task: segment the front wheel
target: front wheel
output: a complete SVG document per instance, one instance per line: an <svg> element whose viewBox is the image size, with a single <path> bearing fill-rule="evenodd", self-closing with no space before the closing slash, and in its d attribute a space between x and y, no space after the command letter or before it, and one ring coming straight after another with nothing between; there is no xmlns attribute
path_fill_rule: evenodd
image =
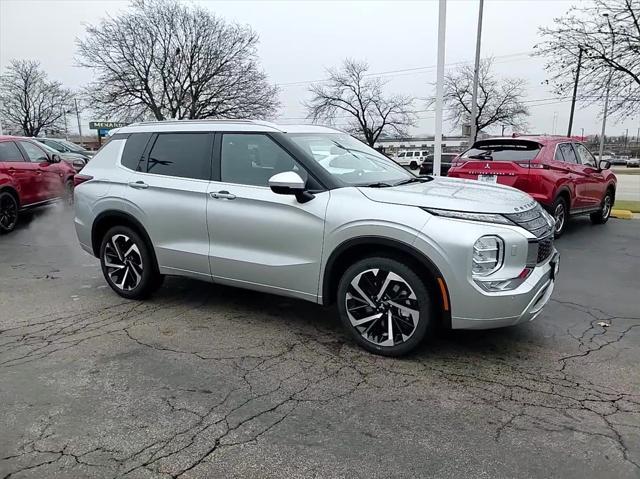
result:
<svg viewBox="0 0 640 479"><path fill-rule="evenodd" d="M108 284L117 294L128 299L142 299L148 296L162 284L162 277L158 272L147 244L136 231L127 226L117 226L109 229L102 240L100 251L100 258L103 274Z"/></svg>
<svg viewBox="0 0 640 479"><path fill-rule="evenodd" d="M607 222L610 216L613 204L613 195L611 191L607 191L603 199L600 211L591 214L590 218L593 224L603 224Z"/></svg>
<svg viewBox="0 0 640 479"><path fill-rule="evenodd" d="M419 345L432 329L435 322L430 292L424 283L413 270L401 262L390 258L374 257L359 261L347 269L339 283L337 297L339 314L343 324L358 344L373 353L388 356L399 356L409 353Z"/></svg>
<svg viewBox="0 0 640 479"><path fill-rule="evenodd" d="M412 161L409 166L411 170L414 170L418 168L418 166L417 162L413 161Z"/></svg>

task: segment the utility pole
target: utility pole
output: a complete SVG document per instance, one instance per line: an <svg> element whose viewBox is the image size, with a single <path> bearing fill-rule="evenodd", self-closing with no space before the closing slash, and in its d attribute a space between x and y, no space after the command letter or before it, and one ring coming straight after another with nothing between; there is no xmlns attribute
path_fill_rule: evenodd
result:
<svg viewBox="0 0 640 479"><path fill-rule="evenodd" d="M610 86L613 74L613 67L610 67L610 71L605 95L605 99L601 132L600 144L599 149L599 160L603 159L604 151L604 144L605 138L606 124L608 109ZM610 21L609 14L604 12L603 16L606 18L611 34L612 38L611 51L611 58L613 61L614 53L615 39L615 35L612 27Z"/></svg>
<svg viewBox="0 0 640 479"><path fill-rule="evenodd" d="M69 141L68 140L68 127L67 118L66 114L67 112L66 108L63 108L63 112L64 124L65 136L65 140Z"/></svg>
<svg viewBox="0 0 640 479"><path fill-rule="evenodd" d="M584 142L584 128L581 128L581 136Z"/></svg>
<svg viewBox="0 0 640 479"><path fill-rule="evenodd" d="M441 170L442 140L443 118L444 75L445 47L446 19L446 0L439 0L438 40L437 63L436 98L435 113L435 132L434 151L433 172L434 176L440 176Z"/></svg>
<svg viewBox="0 0 640 479"><path fill-rule="evenodd" d="M78 104L77 99L74 99L76 113L78 129L79 131L80 141L80 145L84 147L82 136L81 122L79 112Z"/></svg>
<svg viewBox="0 0 640 479"><path fill-rule="evenodd" d="M474 72L472 92L471 117L471 123L469 143L470 147L475 142L477 131L476 121L477 113L477 95L479 75L480 58L483 11L484 0L479 0L479 7L477 31Z"/></svg>
<svg viewBox="0 0 640 479"><path fill-rule="evenodd" d="M625 131L624 151L625 155L627 151L628 137L628 127Z"/></svg>
<svg viewBox="0 0 640 479"><path fill-rule="evenodd" d="M580 47L576 72L573 91L570 114L567 137L571 137L574 115L575 107L579 78L583 51L581 47Z"/></svg>

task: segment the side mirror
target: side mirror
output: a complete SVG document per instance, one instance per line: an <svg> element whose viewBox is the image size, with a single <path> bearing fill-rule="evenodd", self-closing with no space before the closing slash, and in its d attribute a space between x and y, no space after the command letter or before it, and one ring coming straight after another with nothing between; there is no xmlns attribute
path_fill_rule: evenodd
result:
<svg viewBox="0 0 640 479"><path fill-rule="evenodd" d="M78 159L74 160L73 160L72 164L75 169L79 170L86 166L85 161Z"/></svg>
<svg viewBox="0 0 640 479"><path fill-rule="evenodd" d="M290 195L295 195L297 200L301 203L304 203L314 198L314 195L305 190L305 181L301 178L299 174L293 171L286 171L272 176L269 180L269 185L272 191L277 194Z"/></svg>
<svg viewBox="0 0 640 479"><path fill-rule="evenodd" d="M604 160L598 160L598 166L600 170L602 170L609 169L611 165L610 161L602 159Z"/></svg>
<svg viewBox="0 0 640 479"><path fill-rule="evenodd" d="M50 163L59 163L61 160L58 154L52 154L50 158L49 158L46 160Z"/></svg>

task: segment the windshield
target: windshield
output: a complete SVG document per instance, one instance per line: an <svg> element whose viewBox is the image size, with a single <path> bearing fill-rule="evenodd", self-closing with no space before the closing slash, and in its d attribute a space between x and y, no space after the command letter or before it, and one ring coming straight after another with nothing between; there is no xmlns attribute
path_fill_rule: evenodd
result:
<svg viewBox="0 0 640 479"><path fill-rule="evenodd" d="M77 152L81 152L85 150L80 146L76 144L66 140L55 140L58 142L62 144L71 150Z"/></svg>
<svg viewBox="0 0 640 479"><path fill-rule="evenodd" d="M534 159L540 150L540 146L538 143L529 141L526 142L521 141L517 142L510 142L506 143L498 142L494 143L484 142L480 145L475 145L463 154L461 158L478 159L485 161L529 161Z"/></svg>
<svg viewBox="0 0 640 479"><path fill-rule="evenodd" d="M393 161L348 134L336 132L338 133L306 133L288 134L289 138L300 147L312 155L319 165L335 177L346 184L354 186L387 186L408 181L416 177Z"/></svg>

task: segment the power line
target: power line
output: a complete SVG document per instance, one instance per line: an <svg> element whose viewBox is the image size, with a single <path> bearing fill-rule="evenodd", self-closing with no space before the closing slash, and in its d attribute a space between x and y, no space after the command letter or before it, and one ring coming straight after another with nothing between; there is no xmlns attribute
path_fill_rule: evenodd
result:
<svg viewBox="0 0 640 479"><path fill-rule="evenodd" d="M437 65L430 65L428 66L423 66L401 69L384 71L380 72L368 73L362 76L392 76L400 74L414 73L422 71L435 69ZM331 79L323 78L325 79L309 80L281 83L276 83L276 87L282 87L304 85L315 83L323 83L328 81ZM526 52L522 52L484 58L486 59L490 58L497 59L507 59L521 57L525 56L529 57L533 51L528 51ZM471 63L471 61L463 61L455 62L444 64L449 67ZM499 61L498 63L505 63L509 61Z"/></svg>

